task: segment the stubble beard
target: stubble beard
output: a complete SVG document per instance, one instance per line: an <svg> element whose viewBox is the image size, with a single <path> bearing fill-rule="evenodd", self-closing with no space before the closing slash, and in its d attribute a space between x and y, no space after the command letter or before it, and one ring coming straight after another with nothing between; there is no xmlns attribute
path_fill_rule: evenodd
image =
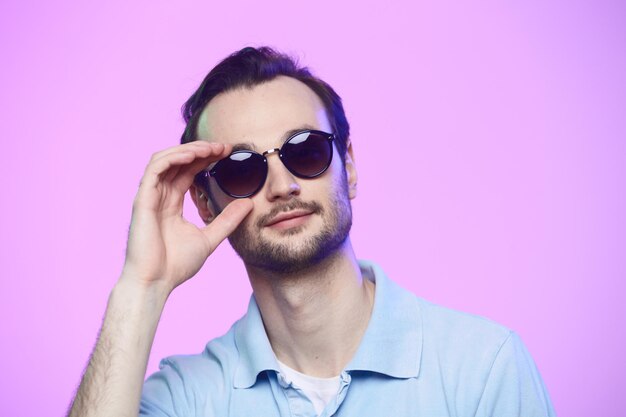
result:
<svg viewBox="0 0 626 417"><path fill-rule="evenodd" d="M230 244L246 265L279 274L293 274L316 265L336 253L347 239L352 223L352 214L350 201L347 194L347 185L344 178L342 186L335 192L327 210L316 202L304 202L296 198L291 201L274 207L272 211L254 223L246 222L242 223L229 237ZM303 231L305 226L293 227L281 233L285 238L285 242L272 241L260 235L266 221L277 213L294 209L304 209L322 217L323 225L319 232L296 245L290 242L289 236L295 236Z"/></svg>

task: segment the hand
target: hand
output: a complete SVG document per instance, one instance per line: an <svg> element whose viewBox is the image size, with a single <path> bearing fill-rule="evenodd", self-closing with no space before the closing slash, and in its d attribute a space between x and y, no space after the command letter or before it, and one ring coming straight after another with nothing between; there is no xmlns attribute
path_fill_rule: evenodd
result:
<svg viewBox="0 0 626 417"><path fill-rule="evenodd" d="M216 248L242 221L254 207L250 199L238 199L233 201L207 226L199 228L182 217L184 196L191 186L195 175L214 161L224 158L230 153L231 147L223 144L195 141L190 143L173 147L154 154L147 166L134 202L126 256L122 279L130 279L149 287L158 286L169 294L174 288L196 274L209 256Z"/></svg>

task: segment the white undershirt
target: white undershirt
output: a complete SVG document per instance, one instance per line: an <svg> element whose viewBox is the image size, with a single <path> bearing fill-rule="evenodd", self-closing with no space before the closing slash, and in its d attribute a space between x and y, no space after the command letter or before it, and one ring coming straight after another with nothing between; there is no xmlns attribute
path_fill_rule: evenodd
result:
<svg viewBox="0 0 626 417"><path fill-rule="evenodd" d="M332 398L337 395L340 387L340 376L329 378L322 378L310 376L299 372L289 367L283 363L277 360L280 370L293 385L301 390L313 404L316 414L320 415Z"/></svg>

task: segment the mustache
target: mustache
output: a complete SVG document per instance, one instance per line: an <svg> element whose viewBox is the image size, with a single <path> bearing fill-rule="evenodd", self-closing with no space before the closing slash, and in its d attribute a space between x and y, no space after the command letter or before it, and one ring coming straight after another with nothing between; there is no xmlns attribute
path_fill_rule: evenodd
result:
<svg viewBox="0 0 626 417"><path fill-rule="evenodd" d="M323 213L324 209L319 203L315 202L305 202L299 199L295 199L289 202L277 205L270 210L270 212L262 216L257 220L256 224L257 228L261 228L271 221L274 217L280 213L298 209L301 209L309 211L315 214L319 214Z"/></svg>

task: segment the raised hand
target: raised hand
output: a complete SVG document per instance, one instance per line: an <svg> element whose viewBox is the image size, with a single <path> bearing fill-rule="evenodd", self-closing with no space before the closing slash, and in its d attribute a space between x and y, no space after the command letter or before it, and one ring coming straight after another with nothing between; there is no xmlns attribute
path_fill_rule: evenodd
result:
<svg viewBox="0 0 626 417"><path fill-rule="evenodd" d="M211 163L227 156L231 149L228 145L203 141L197 141L170 148L154 154L147 166L134 202L125 263L121 280L130 280L148 287L157 286L170 293L174 288L195 275L215 248L236 228L251 210L254 204L248 199L239 199L232 202L206 227L199 228L182 217L184 196L191 186L195 175Z"/></svg>

